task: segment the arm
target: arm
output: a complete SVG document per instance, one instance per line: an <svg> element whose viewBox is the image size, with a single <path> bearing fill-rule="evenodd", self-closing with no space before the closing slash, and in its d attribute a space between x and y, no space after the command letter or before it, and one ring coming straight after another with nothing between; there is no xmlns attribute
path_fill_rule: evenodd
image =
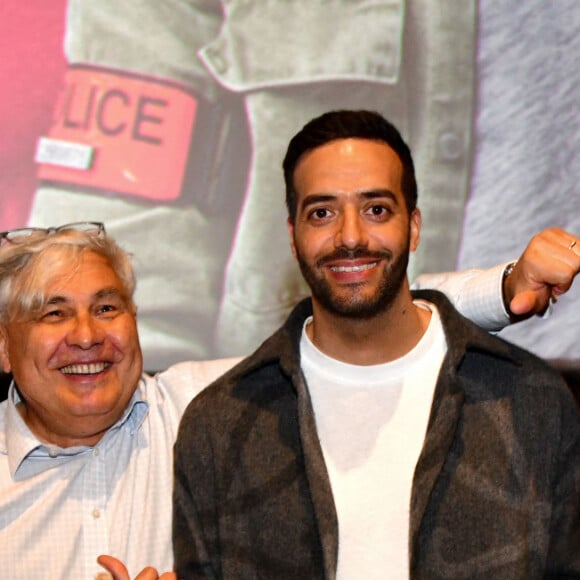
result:
<svg viewBox="0 0 580 580"><path fill-rule="evenodd" d="M426 274L419 276L413 284L412 289L436 289L447 295L459 312L483 328L489 331L499 331L510 323L509 315L504 306L502 298L502 288L503 274L508 263L504 263L487 270L478 270L474 269L436 274Z"/></svg>
<svg viewBox="0 0 580 580"><path fill-rule="evenodd" d="M414 289L432 288L442 291L448 296L460 312L487 330L500 330L512 322L528 318L534 314L540 314L546 311L551 299L567 291L570 287L576 274L580 271L580 241L570 249L570 243L576 239L572 234L558 228L552 228L543 231L532 238L510 274L506 278L504 274L507 263L499 265L487 270L472 270L419 276L413 286Z"/></svg>

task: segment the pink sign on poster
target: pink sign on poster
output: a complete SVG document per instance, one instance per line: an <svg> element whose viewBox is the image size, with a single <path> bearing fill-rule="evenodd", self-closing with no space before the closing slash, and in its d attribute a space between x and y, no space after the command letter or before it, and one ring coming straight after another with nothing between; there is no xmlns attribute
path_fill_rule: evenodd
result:
<svg viewBox="0 0 580 580"><path fill-rule="evenodd" d="M0 118L2 122L2 135L0 139L0 230L9 229L26 225L36 186L36 170L34 155L38 139L50 125L56 96L61 85L66 64L63 49L66 0L52 0L48 3L41 0L4 0L0 9L0 84L2 91L0 98Z"/></svg>

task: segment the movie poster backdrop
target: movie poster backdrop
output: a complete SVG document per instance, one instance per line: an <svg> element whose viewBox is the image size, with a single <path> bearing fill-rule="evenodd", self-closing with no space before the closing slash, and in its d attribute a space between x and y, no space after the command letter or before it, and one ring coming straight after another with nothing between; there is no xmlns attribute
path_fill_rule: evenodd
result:
<svg viewBox="0 0 580 580"><path fill-rule="evenodd" d="M126 3L113 0L5 0L0 7L1 42L0 229L54 225L77 221L103 221L109 233L133 254L138 280L139 323L147 370L156 370L180 360L247 354L281 323L293 304L308 293L289 250L281 162L289 138L312 117L337 107L379 110L399 127L411 146L416 161L423 225L420 248L411 260L409 274L494 265L518 256L534 233L555 225L580 234L580 66L580 11L575 0L518 2L423 0L286 0L134 0ZM530 320L501 334L547 358L578 358L577 341L580 324L580 283L558 303L549 320Z"/></svg>

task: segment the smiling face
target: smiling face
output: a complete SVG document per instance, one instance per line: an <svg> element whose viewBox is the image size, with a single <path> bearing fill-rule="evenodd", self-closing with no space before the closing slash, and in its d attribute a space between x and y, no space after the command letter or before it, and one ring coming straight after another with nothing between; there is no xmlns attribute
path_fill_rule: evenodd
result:
<svg viewBox="0 0 580 580"><path fill-rule="evenodd" d="M294 175L294 184L297 197L297 211L294 223L288 221L292 248L312 293L314 307L345 317L370 318L386 310L401 294L402 287L406 282L406 269L410 250L414 251L418 245L421 220L419 210L415 209L409 215L401 189L402 165L396 153L384 142L361 139L338 139L305 153L298 162Z"/></svg>
<svg viewBox="0 0 580 580"><path fill-rule="evenodd" d="M12 372L24 401L19 410L30 428L41 440L65 447L75 445L94 445L109 427L119 419L133 394L142 371L142 358L136 326L136 312L126 288L104 257L92 251L86 251L81 256L77 267L71 269L69 264L61 263L53 273L45 289L46 300L41 310L30 319L12 321L0 327L0 358L5 371Z"/></svg>

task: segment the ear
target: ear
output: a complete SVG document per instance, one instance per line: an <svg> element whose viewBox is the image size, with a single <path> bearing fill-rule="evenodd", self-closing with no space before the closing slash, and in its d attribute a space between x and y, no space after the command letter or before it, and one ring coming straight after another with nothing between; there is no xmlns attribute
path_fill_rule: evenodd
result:
<svg viewBox="0 0 580 580"><path fill-rule="evenodd" d="M292 252L294 258L297 258L295 243L294 238L294 224L293 220L289 217L287 219L287 226L290 238L290 244Z"/></svg>
<svg viewBox="0 0 580 580"><path fill-rule="evenodd" d="M418 248L420 239L420 231L422 223L422 218L420 210L416 207L412 212L410 216L410 249L412 253Z"/></svg>
<svg viewBox="0 0 580 580"><path fill-rule="evenodd" d="M9 356L8 333L6 327L0 324L0 365L2 369L5 373L11 372L11 366Z"/></svg>

